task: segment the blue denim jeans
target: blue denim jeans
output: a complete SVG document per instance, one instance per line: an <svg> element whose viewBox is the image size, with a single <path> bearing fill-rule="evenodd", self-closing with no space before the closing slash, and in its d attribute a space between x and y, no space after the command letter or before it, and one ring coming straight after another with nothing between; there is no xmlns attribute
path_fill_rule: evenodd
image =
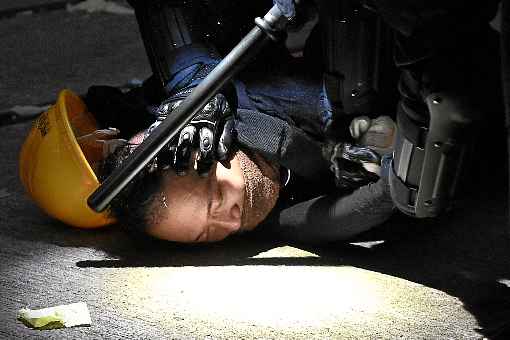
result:
<svg viewBox="0 0 510 340"><path fill-rule="evenodd" d="M279 118L296 126L318 139L322 139L323 128L331 116L331 108L326 96L321 73L314 67L290 56L280 55L271 61L265 60L255 60L245 71L240 73L232 82L235 88L236 96L235 100L238 108L257 112ZM208 49L197 44L176 50L173 64L169 74L173 75L166 87L166 91L170 96L180 91L195 87L207 75L199 70L211 68L220 61L210 54Z"/></svg>

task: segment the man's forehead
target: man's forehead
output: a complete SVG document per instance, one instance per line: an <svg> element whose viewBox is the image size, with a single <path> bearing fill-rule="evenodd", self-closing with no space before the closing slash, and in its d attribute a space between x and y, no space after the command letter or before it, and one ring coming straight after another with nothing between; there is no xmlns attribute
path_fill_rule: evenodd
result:
<svg viewBox="0 0 510 340"><path fill-rule="evenodd" d="M159 218L154 224L150 233L161 238L174 241L189 242L195 241L203 233L207 230L207 196L206 187L202 181L194 181L191 177L172 174L163 182L164 187L160 196L155 203L157 207Z"/></svg>
<svg viewBox="0 0 510 340"><path fill-rule="evenodd" d="M194 176L191 172L183 176L176 174L173 170L170 169L166 170L158 170L163 172L163 179L161 185L161 193L164 194L168 203L177 208L185 208L192 205L198 209L202 203L206 206L208 197L208 183L207 179L196 176Z"/></svg>

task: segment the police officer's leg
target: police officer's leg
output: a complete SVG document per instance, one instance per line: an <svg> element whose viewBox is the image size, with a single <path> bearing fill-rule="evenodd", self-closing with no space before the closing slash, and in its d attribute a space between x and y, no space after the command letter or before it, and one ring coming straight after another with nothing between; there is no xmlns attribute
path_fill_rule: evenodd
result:
<svg viewBox="0 0 510 340"><path fill-rule="evenodd" d="M498 63L498 50L496 33L490 31L487 24L463 33L455 42L455 46L440 46L430 49L430 54L407 62L401 60L402 74L399 88L403 97L399 105L397 121L399 134L397 139L394 163L390 178L393 199L400 210L417 217L434 217L450 206L459 179L464 169L468 167L464 161L482 126L489 120L493 125L497 118L499 98ZM409 38L400 36L400 52L412 51ZM400 53L406 57L411 53Z"/></svg>
<svg viewBox="0 0 510 340"><path fill-rule="evenodd" d="M190 58L199 55L206 55L210 52L214 57L218 57L214 48L207 44L215 34L214 27L210 22L212 18L207 15L207 9L198 1L175 1L153 0L147 1L131 0L130 3L134 8L142 38L154 76L163 89L172 78L175 71L183 57L180 53L183 49L192 46L199 46L207 50L188 54ZM165 97L167 91L162 91L161 98Z"/></svg>
<svg viewBox="0 0 510 340"><path fill-rule="evenodd" d="M450 205L459 174L464 166L462 160L467 152L469 142L473 140L472 129L478 122L493 118L486 104L491 100L487 89L497 89L499 82L496 77L487 77L488 73L498 73L489 60L491 54L496 56L500 53L489 43L493 40L488 32L488 22L494 17L499 1L469 2L455 0L446 2L437 0L426 1L418 0L401 1L379 0L365 0L369 5L374 7L396 31L397 43L396 61L403 71L400 87L402 98L397 119L399 134L391 179L392 197L400 210L417 217L434 217Z"/></svg>

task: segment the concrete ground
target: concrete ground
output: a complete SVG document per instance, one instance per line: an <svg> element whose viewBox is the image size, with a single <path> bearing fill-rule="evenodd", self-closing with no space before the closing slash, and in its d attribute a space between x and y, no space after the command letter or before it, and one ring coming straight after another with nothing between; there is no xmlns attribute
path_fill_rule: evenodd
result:
<svg viewBox="0 0 510 340"><path fill-rule="evenodd" d="M259 234L232 239L223 243L192 247L161 243L149 244L132 239L117 226L95 231L75 230L45 216L25 195L17 175L17 158L20 146L30 126L29 122L1 127L0 200L0 338L99 339L235 338L438 339L505 339L510 337L506 326L510 319L510 242L508 235L506 183L495 180L475 197L468 199L451 215L439 221L427 222L412 220L399 216L353 243L310 246L273 241ZM19 105L53 102L59 89L69 88L81 94L91 84L123 84L134 78L144 79L150 72L133 17L109 14L51 11L0 20L0 111ZM41 331L29 329L16 320L17 311L22 307L40 308L81 301L87 302L92 318L91 327Z"/></svg>

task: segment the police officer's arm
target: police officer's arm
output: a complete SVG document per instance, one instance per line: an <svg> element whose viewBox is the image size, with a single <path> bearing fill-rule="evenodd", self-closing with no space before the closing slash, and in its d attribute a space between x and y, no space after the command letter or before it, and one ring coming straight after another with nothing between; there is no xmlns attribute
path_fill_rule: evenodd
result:
<svg viewBox="0 0 510 340"><path fill-rule="evenodd" d="M208 10L209 8L200 1L169 1L157 0L145 1L131 0L131 4L134 8L142 37L155 79L161 85L156 88L161 104L157 111L158 119L148 131L154 130L209 73L222 59L212 43L218 34L217 30L218 24ZM178 139L172 149L172 153L160 153L157 161L163 161L165 166L170 162L181 174L190 165L194 149L198 151L198 171L205 175L215 160L225 160L230 152L230 133L232 129L231 114L229 101L235 101L231 95L233 91L223 91L217 95L193 118L189 125L182 130Z"/></svg>

